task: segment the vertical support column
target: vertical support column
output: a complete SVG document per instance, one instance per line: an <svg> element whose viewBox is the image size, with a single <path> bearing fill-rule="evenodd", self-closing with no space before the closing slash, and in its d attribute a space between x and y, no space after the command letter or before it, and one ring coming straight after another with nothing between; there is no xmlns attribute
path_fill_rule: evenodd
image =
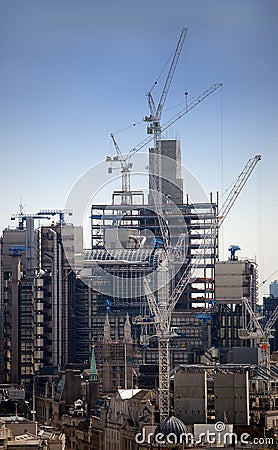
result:
<svg viewBox="0 0 278 450"><path fill-rule="evenodd" d="M170 369L169 364L170 360L169 337L158 337L158 345L159 367L159 398L160 420L161 420L168 416L169 412L170 402Z"/></svg>
<svg viewBox="0 0 278 450"><path fill-rule="evenodd" d="M27 247L26 254L26 272L27 278L32 278L34 275L34 219L31 217L26 217L26 249Z"/></svg>
<svg viewBox="0 0 278 450"><path fill-rule="evenodd" d="M0 382L4 382L4 280L2 264L3 247L3 243L1 238L0 240Z"/></svg>
<svg viewBox="0 0 278 450"><path fill-rule="evenodd" d="M20 264L21 260L20 256L16 256L12 258L12 281L11 304L11 383L18 384L19 382L19 348L20 342L19 319L19 295L20 273Z"/></svg>
<svg viewBox="0 0 278 450"><path fill-rule="evenodd" d="M63 365L64 360L66 356L63 351L63 327L66 326L64 314L63 301L63 282L62 278L63 274L63 266L62 257L63 259L62 250L62 246L61 242L58 242L58 269L57 273L58 295L58 312L57 316L58 338L58 364L59 366Z"/></svg>
<svg viewBox="0 0 278 450"><path fill-rule="evenodd" d="M53 365L58 365L58 294L57 290L58 266L57 243L57 233L52 229L48 230L53 234L53 248L52 271L52 318L51 316L52 324L52 355Z"/></svg>

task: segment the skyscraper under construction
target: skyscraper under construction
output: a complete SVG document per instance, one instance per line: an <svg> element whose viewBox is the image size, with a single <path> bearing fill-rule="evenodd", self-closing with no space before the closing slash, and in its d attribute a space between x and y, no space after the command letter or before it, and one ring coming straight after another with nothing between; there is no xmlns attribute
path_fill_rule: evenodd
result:
<svg viewBox="0 0 278 450"><path fill-rule="evenodd" d="M181 363L198 362L201 355L211 343L210 323L206 322L198 315L201 311L211 309L214 301L214 273L218 249L217 234L208 233L217 218L217 200L213 201L211 196L207 201L200 203L192 202L190 196L184 193L181 166L180 142L176 140L160 141L161 152L161 196L159 208L152 194L152 182L150 174L149 197L145 200L143 191L114 191L111 204L93 204L91 210L92 248L84 253L84 266L80 274L90 296L85 309L90 310L91 317L82 315L80 308L75 309L81 313L75 315L76 345L83 341L86 330L91 329L92 336L87 336L87 347L91 337L95 337L96 349L103 347L103 332L105 324L109 323L111 350L110 361L116 351L115 343L124 341L124 326L127 312L131 322L132 339L138 348L132 358L135 369L148 379L148 369L155 372L155 366L158 362L156 335L153 316L148 303L144 286L144 277L148 277L154 291L170 296L187 265L194 266L194 260L198 260L197 271L181 293L180 298L172 315L171 328L171 364L172 368ZM163 261L167 256L165 250L165 238L169 239L174 250L171 270L163 268ZM149 157L149 174L154 172L156 153L150 148ZM107 353L107 339L105 347ZM123 358L119 364L123 365Z"/></svg>
<svg viewBox="0 0 278 450"><path fill-rule="evenodd" d="M20 215L18 228L4 230L1 242L1 344L2 369L1 377L3 381L28 385L35 374L45 367L60 369L71 363L82 365L89 362L92 338L95 344L101 387L105 392L115 390L119 385L130 387L133 382L154 387L158 371L157 335L154 315L147 298L144 282L146 278L156 296L168 298L175 292L186 268L190 268L188 283L180 289L177 302L171 316L170 337L170 363L172 368L184 363L198 363L203 358L216 358L208 350L214 346L223 349L217 359L229 358L227 349L248 345L250 341L239 340L236 330L243 325L242 296L252 299L254 309L256 302L256 266L247 261L243 264L241 282L245 287L235 299L225 298L219 280L223 279L222 267L218 259L218 201L211 196L201 202L192 201L187 180L183 188L180 144L178 140L162 140L160 144L161 158L161 189L159 203L153 192L158 176L155 172L157 154L151 148L149 154L149 194L147 199L143 191L113 191L111 204L93 204L91 208L91 248L83 251L81 227L65 224L65 220L35 228L34 222L39 216ZM230 261L235 269L238 262ZM119 372L119 378L111 376Z"/></svg>

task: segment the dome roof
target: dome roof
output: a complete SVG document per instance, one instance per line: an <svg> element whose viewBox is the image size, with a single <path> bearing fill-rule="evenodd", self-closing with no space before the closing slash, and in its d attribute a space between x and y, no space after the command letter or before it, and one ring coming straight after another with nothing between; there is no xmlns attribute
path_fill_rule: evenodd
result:
<svg viewBox="0 0 278 450"><path fill-rule="evenodd" d="M180 437L182 433L186 433L186 429L185 425L181 420L176 417L172 415L169 415L160 422L156 429L155 434L156 436L158 433L162 433L165 437L171 433L175 435L178 439Z"/></svg>

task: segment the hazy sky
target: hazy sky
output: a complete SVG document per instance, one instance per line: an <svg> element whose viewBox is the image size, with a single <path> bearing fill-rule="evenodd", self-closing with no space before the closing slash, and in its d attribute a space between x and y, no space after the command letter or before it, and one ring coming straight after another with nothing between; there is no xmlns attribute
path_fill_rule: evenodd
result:
<svg viewBox="0 0 278 450"><path fill-rule="evenodd" d="M165 106L165 121L179 110L172 107L184 102L184 92L188 91L188 97L198 95L216 82L223 82L223 88L212 95L168 131L167 136L181 139L183 164L198 178L208 193L225 190L236 178L249 158L262 153L262 159L223 226L224 239L220 253L225 259L228 255L227 248L230 244L239 244L242 250L239 255L258 259L261 281L278 269L278 239L277 234L278 210L276 202L278 182L277 170L278 114L278 0L210 0L143 0L136 2L121 0L78 0L10 0L6 2L2 0L0 4L0 94L1 202L0 229L12 224L10 215L17 212L21 197L27 213L48 208L63 208L69 193L78 178L87 170L114 152L109 133L128 128L115 134L123 152L128 151L146 137L146 124L131 125L139 122L148 112L146 93L153 85L174 49L183 25L189 29L173 82ZM163 76L153 92L157 100L163 85Z"/></svg>

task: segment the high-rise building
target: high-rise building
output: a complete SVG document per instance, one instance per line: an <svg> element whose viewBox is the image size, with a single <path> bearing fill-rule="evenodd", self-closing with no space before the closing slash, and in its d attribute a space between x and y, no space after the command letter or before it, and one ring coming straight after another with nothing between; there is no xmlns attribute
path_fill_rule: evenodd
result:
<svg viewBox="0 0 278 450"><path fill-rule="evenodd" d="M27 277L26 268L26 230L20 229L5 229L1 241L1 309L1 349L0 353L3 358L0 365L2 370L1 377L3 382L14 383L19 383L21 380L21 373L25 382L30 374L31 368L33 361L33 349L29 347L32 342L32 331L33 329L31 321L32 315L32 284L33 280Z"/></svg>
<svg viewBox="0 0 278 450"><path fill-rule="evenodd" d="M67 254L73 256L76 251L81 251L82 243L80 239L74 239L74 233L81 231L70 225L63 225L64 239L61 235L61 224L41 227L35 232L26 222L26 228L22 225L17 228L4 230L1 240L1 284L0 288L1 314L0 344L1 348L1 366L2 370L1 377L2 382L21 384L29 387L35 373L45 366L53 365L59 367L64 366L70 359L71 350L69 346L70 322L70 316L69 312L74 302L75 293L71 289L75 275L65 255L65 248L67 248ZM77 245L81 246L78 250Z"/></svg>

